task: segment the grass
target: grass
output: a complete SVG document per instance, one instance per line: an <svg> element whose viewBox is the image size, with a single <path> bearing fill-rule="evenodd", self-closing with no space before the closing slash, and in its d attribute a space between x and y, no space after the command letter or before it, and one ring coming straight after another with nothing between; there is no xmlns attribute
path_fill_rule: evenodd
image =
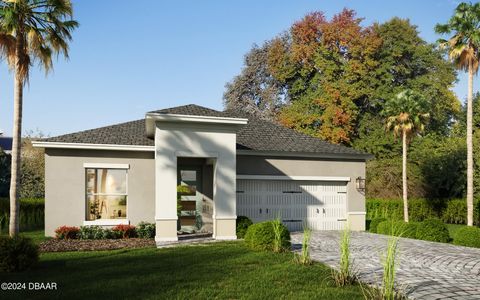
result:
<svg viewBox="0 0 480 300"><path fill-rule="evenodd" d="M363 299L361 288L357 285L337 288L330 277L331 269L319 263L308 266L299 265L292 262L293 253L254 252L248 249L243 242L223 242L204 245L159 249L153 248L92 252L48 253L41 255L40 262L34 269L21 273L0 273L0 282L57 282L58 291L13 291L1 292L2 298L29 299L35 298L52 299L58 298L77 299L119 298L124 299L208 299L212 298L229 299L268 299L272 298L293 299Z"/></svg>
<svg viewBox="0 0 480 300"><path fill-rule="evenodd" d="M30 238L31 238L34 243L37 244L41 243L41 242L46 240L50 238L49 237L45 237L44 230L33 230L35 231L30 231L20 232L20 235ZM0 235L8 235L8 232L4 232Z"/></svg>

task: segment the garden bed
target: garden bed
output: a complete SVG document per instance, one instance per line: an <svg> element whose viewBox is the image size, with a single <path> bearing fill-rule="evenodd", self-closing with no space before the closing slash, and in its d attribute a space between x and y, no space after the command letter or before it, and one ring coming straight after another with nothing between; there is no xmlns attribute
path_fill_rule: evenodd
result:
<svg viewBox="0 0 480 300"><path fill-rule="evenodd" d="M155 247L155 242L153 239L133 238L128 239L111 239L89 240L66 240L52 239L41 242L39 245L40 252L56 252L79 251L89 251L108 250L123 249L140 248Z"/></svg>

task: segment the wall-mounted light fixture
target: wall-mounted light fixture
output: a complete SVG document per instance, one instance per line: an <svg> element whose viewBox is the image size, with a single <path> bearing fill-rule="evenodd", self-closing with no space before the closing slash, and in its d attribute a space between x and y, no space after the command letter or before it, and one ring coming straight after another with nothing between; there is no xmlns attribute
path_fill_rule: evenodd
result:
<svg viewBox="0 0 480 300"><path fill-rule="evenodd" d="M364 192L365 191L366 179L359 176L359 177L356 178L356 189L361 192Z"/></svg>

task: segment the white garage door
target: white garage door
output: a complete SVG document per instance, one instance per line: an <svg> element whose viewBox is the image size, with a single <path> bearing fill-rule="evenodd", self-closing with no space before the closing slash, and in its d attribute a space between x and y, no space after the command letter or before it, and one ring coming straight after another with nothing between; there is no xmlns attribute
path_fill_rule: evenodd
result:
<svg viewBox="0 0 480 300"><path fill-rule="evenodd" d="M343 229L346 223L347 187L347 182L337 181L315 181L281 180L237 179L237 215L250 217L254 223L273 219L279 216L290 231L295 231L302 230L305 223L310 228L314 230L339 230Z"/></svg>

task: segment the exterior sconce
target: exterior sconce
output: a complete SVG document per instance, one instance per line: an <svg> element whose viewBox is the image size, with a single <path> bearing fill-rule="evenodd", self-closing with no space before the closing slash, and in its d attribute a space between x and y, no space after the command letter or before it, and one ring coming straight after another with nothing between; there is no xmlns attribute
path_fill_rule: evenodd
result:
<svg viewBox="0 0 480 300"><path fill-rule="evenodd" d="M356 189L361 192L364 192L365 191L366 179L359 176L359 177L356 178Z"/></svg>

